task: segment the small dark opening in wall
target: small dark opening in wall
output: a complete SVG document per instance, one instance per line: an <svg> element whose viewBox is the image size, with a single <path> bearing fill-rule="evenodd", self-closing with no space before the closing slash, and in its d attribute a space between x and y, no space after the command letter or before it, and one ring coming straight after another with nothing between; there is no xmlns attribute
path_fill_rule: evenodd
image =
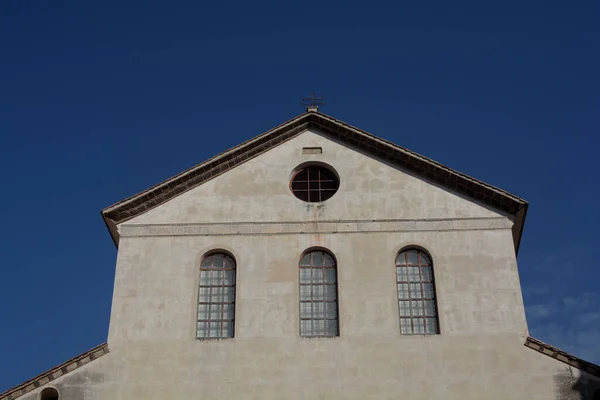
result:
<svg viewBox="0 0 600 400"><path fill-rule="evenodd" d="M47 388L43 389L40 395L40 400L57 400L59 399L59 395L58 391L54 388L48 387L50 388Z"/></svg>
<svg viewBox="0 0 600 400"><path fill-rule="evenodd" d="M593 396L593 400L600 400L600 389L599 389L595 391Z"/></svg>
<svg viewBox="0 0 600 400"><path fill-rule="evenodd" d="M322 154L323 152L322 147L303 147L302 149L302 153L305 154Z"/></svg>

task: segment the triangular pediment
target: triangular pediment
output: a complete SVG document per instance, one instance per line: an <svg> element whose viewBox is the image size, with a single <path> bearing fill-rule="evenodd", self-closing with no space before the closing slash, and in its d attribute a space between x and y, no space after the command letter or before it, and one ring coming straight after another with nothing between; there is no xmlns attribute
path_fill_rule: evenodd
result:
<svg viewBox="0 0 600 400"><path fill-rule="evenodd" d="M515 248L518 249L527 206L527 202L501 189L492 186L456 171L425 157L314 110L310 110L275 128L218 155L147 190L104 209L102 214L114 240L118 244L118 234L117 225L130 220L158 207L239 166L307 132L315 133L339 145L372 158L445 190L503 215L512 216Z"/></svg>

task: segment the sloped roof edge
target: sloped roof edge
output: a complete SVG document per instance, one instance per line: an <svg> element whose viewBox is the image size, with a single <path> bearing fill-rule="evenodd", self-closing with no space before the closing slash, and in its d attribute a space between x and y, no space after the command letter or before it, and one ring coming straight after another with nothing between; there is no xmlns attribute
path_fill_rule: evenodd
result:
<svg viewBox="0 0 600 400"><path fill-rule="evenodd" d="M0 400L13 400L53 381L58 378L87 364L92 361L101 357L109 353L109 351L107 343L103 343L39 375L31 379L0 394Z"/></svg>
<svg viewBox="0 0 600 400"><path fill-rule="evenodd" d="M315 110L310 110L270 130L207 160L146 190L103 209L101 213L116 245L118 245L117 225L158 206L183 193L255 157L309 129L314 129L351 147L404 169L418 176L440 185L499 211L515 216L513 234L516 252L518 250L528 205L526 201L506 191L483 182L454 170L428 158Z"/></svg>
<svg viewBox="0 0 600 400"><path fill-rule="evenodd" d="M527 337L524 345L541 353L578 369L586 372L596 377L600 377L600 366L581 359L565 352L557 348L532 337Z"/></svg>

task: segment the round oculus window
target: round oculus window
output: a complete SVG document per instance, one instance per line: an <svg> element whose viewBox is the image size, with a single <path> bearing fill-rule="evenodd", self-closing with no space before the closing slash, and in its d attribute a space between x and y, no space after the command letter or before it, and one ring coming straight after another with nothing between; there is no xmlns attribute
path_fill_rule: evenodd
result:
<svg viewBox="0 0 600 400"><path fill-rule="evenodd" d="M294 195L301 200L308 202L322 202L332 197L337 191L339 187L339 180L336 174L331 170L325 167L318 165L311 165L296 171L291 181L291 189Z"/></svg>

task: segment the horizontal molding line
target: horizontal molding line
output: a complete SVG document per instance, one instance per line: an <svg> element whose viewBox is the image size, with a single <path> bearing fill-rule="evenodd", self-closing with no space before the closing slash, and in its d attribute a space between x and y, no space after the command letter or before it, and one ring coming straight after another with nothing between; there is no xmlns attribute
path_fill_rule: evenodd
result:
<svg viewBox="0 0 600 400"><path fill-rule="evenodd" d="M376 233L436 231L495 230L512 228L512 222L506 218L501 217L497 218L467 218L445 219L409 220L372 220L301 222L254 222L182 224L124 224L119 227L120 237L173 236L212 236L235 235L275 235L308 234L363 233Z"/></svg>

